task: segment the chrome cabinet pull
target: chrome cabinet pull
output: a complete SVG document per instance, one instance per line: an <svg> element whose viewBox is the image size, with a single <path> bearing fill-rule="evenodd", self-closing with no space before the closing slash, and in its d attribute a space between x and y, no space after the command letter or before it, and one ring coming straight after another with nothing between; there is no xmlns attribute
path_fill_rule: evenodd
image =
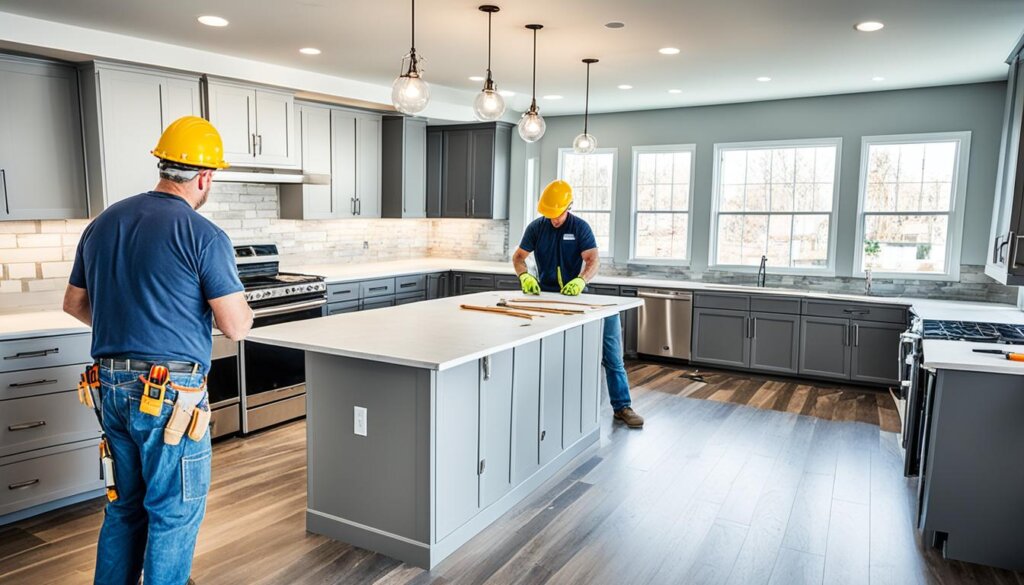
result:
<svg viewBox="0 0 1024 585"><path fill-rule="evenodd" d="M6 173L5 169L0 169L0 181L2 181L2 185L4 193L5 210L8 215L10 214L10 210L8 192L6 180Z"/></svg>
<svg viewBox="0 0 1024 585"><path fill-rule="evenodd" d="M357 197L356 201L357 207L357 215L361 215L361 197Z"/></svg>
<svg viewBox="0 0 1024 585"><path fill-rule="evenodd" d="M355 204L355 197L351 197L353 198L350 198L350 203L351 215L356 215Z"/></svg>
<svg viewBox="0 0 1024 585"><path fill-rule="evenodd" d="M259 152L257 153L262 156L262 136L261 134L257 134Z"/></svg>
<svg viewBox="0 0 1024 585"><path fill-rule="evenodd" d="M485 469L486 460L485 459L481 459L478 466L478 475L482 475L484 473Z"/></svg>
<svg viewBox="0 0 1024 585"><path fill-rule="evenodd" d="M540 439L541 441L545 440L546 434L546 430L542 430L540 435Z"/></svg>
<svg viewBox="0 0 1024 585"><path fill-rule="evenodd" d="M59 381L55 379L41 379L36 381L10 383L9 386L11 388L22 388L54 384Z"/></svg>
<svg viewBox="0 0 1024 585"><path fill-rule="evenodd" d="M756 331L757 317L753 317L752 320L752 328L751 337L752 339L756 339Z"/></svg>
<svg viewBox="0 0 1024 585"><path fill-rule="evenodd" d="M27 488L40 482L38 478L30 480L11 484L7 485L9 490L17 490Z"/></svg>
<svg viewBox="0 0 1024 585"><path fill-rule="evenodd" d="M854 323L853 327L853 331L854 337L853 343L854 347L859 346L859 325Z"/></svg>
<svg viewBox="0 0 1024 585"><path fill-rule="evenodd" d="M51 354L55 354L59 353L59 348L48 349L28 352L20 352L12 356L5 356L4 360L45 357Z"/></svg>
<svg viewBox="0 0 1024 585"><path fill-rule="evenodd" d="M488 381L491 377L491 363L490 356L486 356L482 358L482 363L483 379Z"/></svg>
<svg viewBox="0 0 1024 585"><path fill-rule="evenodd" d="M253 156L257 155L256 154L256 134L252 132L251 137L250 151Z"/></svg>
<svg viewBox="0 0 1024 585"><path fill-rule="evenodd" d="M41 427L46 425L46 420L39 420L37 421L27 422L8 426L9 431L13 432L31 429Z"/></svg>

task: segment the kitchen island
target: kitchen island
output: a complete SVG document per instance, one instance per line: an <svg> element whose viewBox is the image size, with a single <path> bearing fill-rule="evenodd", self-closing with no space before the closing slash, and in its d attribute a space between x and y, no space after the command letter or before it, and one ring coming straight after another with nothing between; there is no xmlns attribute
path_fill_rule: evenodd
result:
<svg viewBox="0 0 1024 585"><path fill-rule="evenodd" d="M308 468L307 529L426 568L432 568L532 492L576 456L598 442L603 318L642 305L640 299L585 295L570 300L596 305L574 315L539 315L531 320L460 309L460 305L494 306L500 300L521 297L519 293L487 292L254 329L251 341L306 351ZM546 293L540 299L570 301L561 295Z"/></svg>

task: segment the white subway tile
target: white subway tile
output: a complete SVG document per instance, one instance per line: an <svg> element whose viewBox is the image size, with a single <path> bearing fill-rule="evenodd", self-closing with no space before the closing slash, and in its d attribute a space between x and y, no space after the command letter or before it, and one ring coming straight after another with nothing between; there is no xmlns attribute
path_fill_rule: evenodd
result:
<svg viewBox="0 0 1024 585"><path fill-rule="evenodd" d="M0 250L0 263L38 262L55 261L64 260L63 249L59 247L48 247L46 248L30 248L8 249ZM71 249L73 254L74 248Z"/></svg>
<svg viewBox="0 0 1024 585"><path fill-rule="evenodd" d="M55 233L49 233L47 234L22 234L17 236L17 243L19 248L39 248L57 246L62 245L62 238L61 234Z"/></svg>
<svg viewBox="0 0 1024 585"><path fill-rule="evenodd" d="M73 262L44 262L40 264L41 273L43 278L66 278L70 276L72 270Z"/></svg>
<svg viewBox="0 0 1024 585"><path fill-rule="evenodd" d="M5 280L0 282L0 293L18 293L22 292L22 282L19 280Z"/></svg>
<svg viewBox="0 0 1024 585"><path fill-rule="evenodd" d="M38 222L34 221L4 221L0 223L0 233L17 234L29 234L38 232Z"/></svg>
<svg viewBox="0 0 1024 585"><path fill-rule="evenodd" d="M36 263L14 263L7 265L7 278L14 279L37 278Z"/></svg>

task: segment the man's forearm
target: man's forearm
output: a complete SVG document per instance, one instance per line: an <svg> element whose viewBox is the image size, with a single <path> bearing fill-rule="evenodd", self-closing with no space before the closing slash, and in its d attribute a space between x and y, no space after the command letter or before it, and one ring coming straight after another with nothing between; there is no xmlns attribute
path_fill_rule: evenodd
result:
<svg viewBox="0 0 1024 585"><path fill-rule="evenodd" d="M519 257L517 254L512 260L515 271L518 276L528 271L528 267L525 260L525 257Z"/></svg>
<svg viewBox="0 0 1024 585"><path fill-rule="evenodd" d="M586 262L582 271L579 277L588 283L598 275L600 261L596 259Z"/></svg>
<svg viewBox="0 0 1024 585"><path fill-rule="evenodd" d="M91 327L91 307L88 300L86 300L84 305L78 305L71 307L65 307L65 311L72 316L86 325Z"/></svg>

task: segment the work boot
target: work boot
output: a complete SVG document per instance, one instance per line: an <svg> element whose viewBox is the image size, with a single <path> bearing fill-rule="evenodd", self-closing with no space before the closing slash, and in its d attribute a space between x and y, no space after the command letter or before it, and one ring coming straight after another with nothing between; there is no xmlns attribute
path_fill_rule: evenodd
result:
<svg viewBox="0 0 1024 585"><path fill-rule="evenodd" d="M614 418L623 421L629 428L642 428L644 424L644 418L638 414L630 407L625 407L614 412Z"/></svg>

